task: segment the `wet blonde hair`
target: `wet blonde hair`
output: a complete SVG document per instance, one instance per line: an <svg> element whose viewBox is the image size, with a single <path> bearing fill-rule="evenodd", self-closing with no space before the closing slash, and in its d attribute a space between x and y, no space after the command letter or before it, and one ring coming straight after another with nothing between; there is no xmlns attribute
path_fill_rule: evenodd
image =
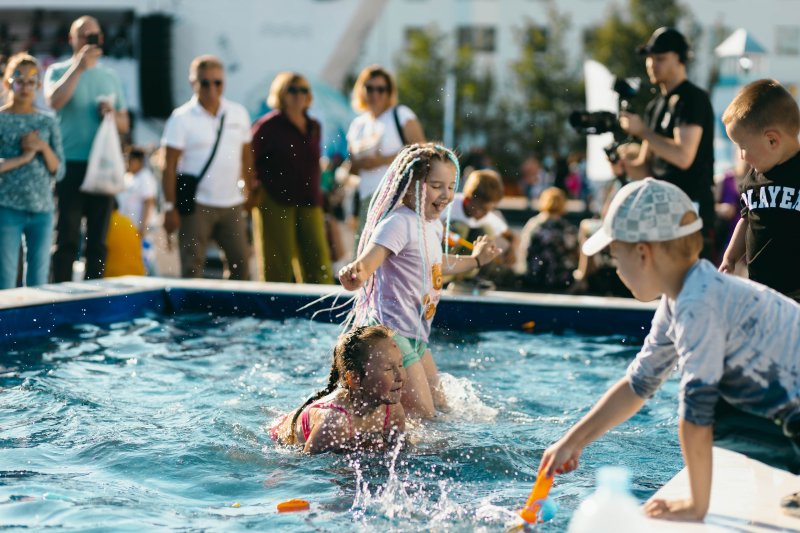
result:
<svg viewBox="0 0 800 533"><path fill-rule="evenodd" d="M376 64L365 67L359 74L354 85L351 97L351 106L357 112L361 113L369 110L366 95L366 90L365 86L368 81L376 77L382 77L386 82L388 87L389 105L390 109L398 104L398 99L395 80L391 74L385 69Z"/></svg>
<svg viewBox="0 0 800 533"><path fill-rule="evenodd" d="M502 180L499 174L492 170L484 169L471 172L465 182L463 191L466 198L472 198L486 202L499 202L503 197L504 193Z"/></svg>
<svg viewBox="0 0 800 533"><path fill-rule="evenodd" d="M290 86L294 84L302 85L309 89L308 98L308 108L313 101L313 95L310 85L305 77L298 73L289 71L285 71L279 73L274 79L270 87L267 99L267 104L270 108L282 110L286 107L285 101L287 92Z"/></svg>

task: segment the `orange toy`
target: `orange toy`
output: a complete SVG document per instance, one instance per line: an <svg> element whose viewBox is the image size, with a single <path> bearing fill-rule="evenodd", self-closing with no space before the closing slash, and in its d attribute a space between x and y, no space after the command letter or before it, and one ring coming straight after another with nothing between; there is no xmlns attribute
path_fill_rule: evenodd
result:
<svg viewBox="0 0 800 533"><path fill-rule="evenodd" d="M472 251L474 247L473 244L456 233L451 231L447 235L448 246L453 246L460 245Z"/></svg>
<svg viewBox="0 0 800 533"><path fill-rule="evenodd" d="M548 495L553 483L553 476L546 477L544 469L538 476L524 508L518 512L520 516L526 523L533 524L539 521L539 515L544 501Z"/></svg>
<svg viewBox="0 0 800 533"><path fill-rule="evenodd" d="M309 502L301 499L290 499L292 500L285 501L278 504L277 507L279 513L290 512L296 512L309 510L310 506Z"/></svg>

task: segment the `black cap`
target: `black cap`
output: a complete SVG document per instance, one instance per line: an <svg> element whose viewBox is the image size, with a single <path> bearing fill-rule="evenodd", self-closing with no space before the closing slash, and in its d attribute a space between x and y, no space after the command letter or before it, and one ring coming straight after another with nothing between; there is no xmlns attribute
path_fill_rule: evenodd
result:
<svg viewBox="0 0 800 533"><path fill-rule="evenodd" d="M688 57L689 47L685 37L680 32L673 28L667 27L662 27L654 31L647 44L640 46L637 50L640 55L655 54L670 52L674 52L678 54L682 61Z"/></svg>

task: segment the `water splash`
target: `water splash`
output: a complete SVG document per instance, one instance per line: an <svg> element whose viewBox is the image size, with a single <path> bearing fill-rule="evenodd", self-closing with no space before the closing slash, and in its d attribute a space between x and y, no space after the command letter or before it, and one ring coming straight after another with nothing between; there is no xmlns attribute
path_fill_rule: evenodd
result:
<svg viewBox="0 0 800 533"><path fill-rule="evenodd" d="M473 422L489 422L494 421L498 413L498 409L492 407L483 402L473 382L468 377L458 378L446 373L440 373L440 381L451 410L443 415L445 420L457 420Z"/></svg>

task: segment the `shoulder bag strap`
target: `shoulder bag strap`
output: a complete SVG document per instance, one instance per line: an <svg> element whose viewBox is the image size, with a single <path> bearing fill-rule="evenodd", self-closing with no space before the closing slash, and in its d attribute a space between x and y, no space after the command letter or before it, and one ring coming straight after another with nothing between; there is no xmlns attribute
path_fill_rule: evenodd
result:
<svg viewBox="0 0 800 533"><path fill-rule="evenodd" d="M393 115L396 127L400 138L403 145L405 146L407 143L399 118L398 111L399 106L395 106L393 109Z"/></svg>
<svg viewBox="0 0 800 533"><path fill-rule="evenodd" d="M225 119L224 113L221 118L217 133L216 140L209 157L203 168L198 176L198 181L201 181L204 177L209 167L212 162L217 150L221 136Z"/></svg>

